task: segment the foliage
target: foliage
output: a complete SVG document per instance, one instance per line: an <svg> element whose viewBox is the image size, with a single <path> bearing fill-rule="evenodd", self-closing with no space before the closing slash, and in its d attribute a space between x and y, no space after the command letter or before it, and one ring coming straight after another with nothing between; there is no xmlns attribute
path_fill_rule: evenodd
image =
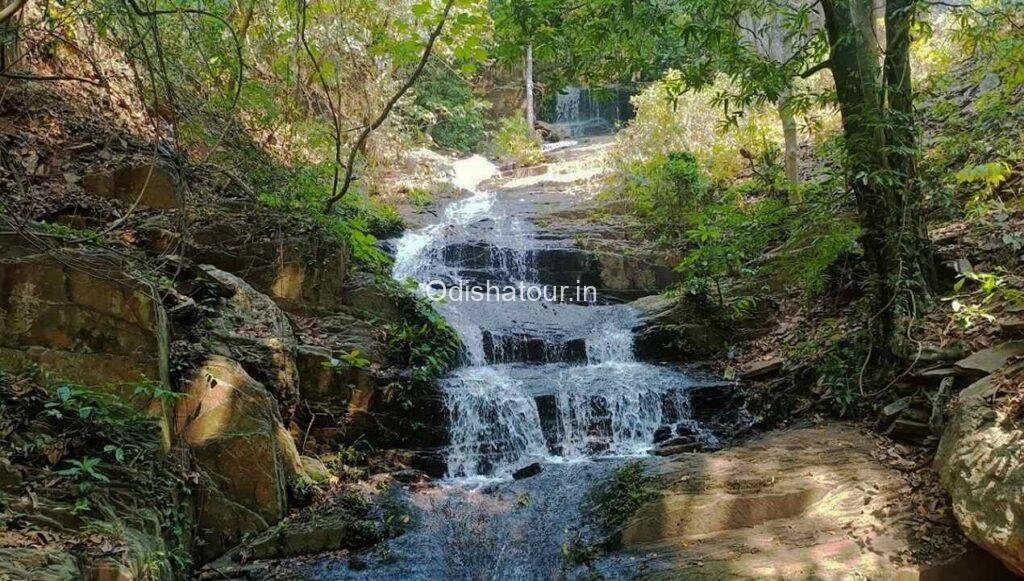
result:
<svg viewBox="0 0 1024 581"><path fill-rule="evenodd" d="M360 194L351 194L329 213L323 211L324 201L329 193L328 184L331 178L327 166L310 166L294 169L282 168L271 165L261 165L253 173L258 199L269 206L315 222L349 246L357 264L371 271L382 271L388 267L390 260L376 245L377 237L394 236L404 228L404 221L394 208Z"/></svg>
<svg viewBox="0 0 1024 581"><path fill-rule="evenodd" d="M865 365L868 360L868 339L863 332L851 331L845 328L842 321L837 319L828 319L819 323L816 328L796 330L794 343L788 347L785 356L787 360L799 363L809 369L812 392L818 396L820 406L826 411L841 417L851 417L860 413L867 401L863 383L865 376Z"/></svg>
<svg viewBox="0 0 1024 581"><path fill-rule="evenodd" d="M385 354L391 364L408 371L408 379L398 385L399 391L393 394L404 407L408 408L415 404L415 399L430 388L432 382L450 370L456 363L461 353L461 342L457 334L437 312L427 299L415 295L388 278L381 280L381 284L397 297L402 310L400 319L384 323L386 350Z"/></svg>
<svg viewBox="0 0 1024 581"><path fill-rule="evenodd" d="M980 191L968 202L967 209L976 213L983 209L986 203L993 195L997 187L1008 178L1012 170L1006 162L990 162L982 164L965 167L955 173L955 178L958 183L980 184Z"/></svg>
<svg viewBox="0 0 1024 581"><path fill-rule="evenodd" d="M953 320L964 329L968 329L976 325L979 320L991 323L995 321L995 317L989 312L990 306L999 301L1005 302L1019 309L1024 309L1024 291L1013 286L1010 281L1011 277L1006 273L1005 269L1000 268L997 273L969 272L962 274L954 285L955 296L946 298L953 312ZM967 290L968 282L974 283L973 288Z"/></svg>
<svg viewBox="0 0 1024 581"><path fill-rule="evenodd" d="M475 95L470 80L445 64L429 67L414 89L416 98L406 115L424 131L441 148L465 153L477 150L486 138L487 122L486 113L490 104Z"/></svg>
<svg viewBox="0 0 1024 581"><path fill-rule="evenodd" d="M173 402L179 395L151 385L115 385L93 388L49 379L33 369L19 377L0 372L0 432L17 435L0 441L0 454L14 463L32 467L33 476L24 483L33 493L69 507L72 512L84 518L93 531L102 531L114 544L132 542L123 536L124 524L147 529L152 523L135 522L145 511L156 511L171 551L170 558L183 570L189 562L190 513L180 499L187 488L181 468L163 449L161 430L153 417L140 412L136 406L152 400L161 405Z"/></svg>
<svg viewBox="0 0 1024 581"><path fill-rule="evenodd" d="M497 155L503 159L513 162L516 166L529 166L544 162L544 156L541 149L541 141L539 136L532 128L528 127L526 120L518 116L501 119L492 140L492 147Z"/></svg>
<svg viewBox="0 0 1024 581"><path fill-rule="evenodd" d="M676 70L668 70L665 75L631 99L636 109L636 117L618 136L616 147L610 162L619 174L628 176L632 167L640 163L679 151L689 151L699 160L712 182L723 183L735 178L745 165L741 150L758 157L769 147L778 147L782 140L781 131L770 112L763 108L753 108L731 123L727 123L716 95L726 92L731 85L726 79L718 77L713 85L701 91L688 91L680 72Z"/></svg>
<svg viewBox="0 0 1024 581"><path fill-rule="evenodd" d="M606 532L612 532L623 525L643 505L656 499L660 494L658 477L647 473L644 463L640 461L631 461L614 471L608 479L592 489L584 500L584 509L596 516L598 526Z"/></svg>
<svg viewBox="0 0 1024 581"><path fill-rule="evenodd" d="M621 177L621 192L630 203L633 211L637 214L646 230L663 238L676 238L678 230L686 227L688 214L706 202L710 184L693 155L687 152L672 152L666 155L658 154L645 161L635 161Z"/></svg>
<svg viewBox="0 0 1024 581"><path fill-rule="evenodd" d="M720 307L726 307L722 284L725 278L753 274L746 266L752 258L760 253L770 240L777 235L777 227L785 216L785 207L776 200L766 199L749 205L740 200L732 200L703 207L700 212L690 216L690 222L694 225L685 233L691 249L676 269L686 277L685 282L691 292L707 294L712 287Z"/></svg>

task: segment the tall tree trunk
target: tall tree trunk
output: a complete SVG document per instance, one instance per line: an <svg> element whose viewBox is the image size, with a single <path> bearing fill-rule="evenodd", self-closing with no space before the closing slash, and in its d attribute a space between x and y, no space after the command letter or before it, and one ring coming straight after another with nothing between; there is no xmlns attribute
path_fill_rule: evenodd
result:
<svg viewBox="0 0 1024 581"><path fill-rule="evenodd" d="M830 60L842 117L849 187L855 196L866 262L872 274L869 284L870 310L867 320L873 348L873 370L882 377L893 370L900 350L898 318L915 291L906 282L920 277L920 265L928 260L922 253L929 245L922 235L924 226L920 210L920 189L913 187L912 151L902 147L913 134L913 117L906 115L901 129L890 131L888 124L892 120L886 100L888 84L899 77L897 108L910 109L909 60L892 62L896 70L889 72L888 58L884 78L880 64L880 50L875 38L873 0L823 0L822 5L830 48ZM909 40L908 31L888 30L896 36L896 44ZM915 216L907 216L910 208L916 208ZM908 4L910 0L889 0ZM888 105L893 105L891 94Z"/></svg>
<svg viewBox="0 0 1024 581"><path fill-rule="evenodd" d="M534 102L533 67L533 56L532 45L528 44L526 48L525 65L525 82L526 92L525 101L526 119L528 127L532 130L534 128L536 120Z"/></svg>
<svg viewBox="0 0 1024 581"><path fill-rule="evenodd" d="M931 289L936 285L936 274L933 254L928 237L917 165L915 120L910 59L910 33L914 7L913 0L890 0L886 3L884 12L886 39L884 76L888 107L888 123L891 163L898 172L907 178L902 201L902 225L901 232L905 234L903 244L908 247L909 255L916 260L908 266L908 280L916 284L915 293L922 298L929 298Z"/></svg>
<svg viewBox="0 0 1024 581"><path fill-rule="evenodd" d="M790 107L790 96L788 88L779 97L778 110L783 130L784 142L784 158L786 179L793 184L799 183L798 154L798 137L795 117Z"/></svg>

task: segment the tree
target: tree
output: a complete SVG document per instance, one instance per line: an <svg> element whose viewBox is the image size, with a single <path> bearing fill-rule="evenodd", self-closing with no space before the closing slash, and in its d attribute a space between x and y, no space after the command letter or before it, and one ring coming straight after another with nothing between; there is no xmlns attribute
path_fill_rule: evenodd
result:
<svg viewBox="0 0 1024 581"><path fill-rule="evenodd" d="M913 0L886 0L884 13L885 53L883 61L876 35L872 0L823 0L821 4L830 48L828 60L822 64L832 71L842 117L848 186L856 201L866 261L873 275L869 284L871 307L868 319L870 334L880 367L891 370L900 350L897 321L900 314L929 296L934 280L934 266L922 210L922 195L917 182L915 132L909 57L911 24L916 13Z"/></svg>
<svg viewBox="0 0 1024 581"><path fill-rule="evenodd" d="M915 125L909 60L910 32L917 8L913 0L885 0L881 35L886 47L884 55L875 31L874 0L821 0L813 3L772 0L681 0L671 3L648 1L622 3L615 0L587 0L558 14L557 24L564 35L558 42L569 52L577 74L603 80L639 70L650 71L665 63L679 69L689 88L700 88L720 73L728 74L735 90L720 97L727 115L739 115L749 105L768 102L780 104L780 112L792 140L793 80L830 68L842 118L847 184L858 211L865 262L871 275L866 287L870 307L866 319L874 369L882 376L893 370L901 350L898 319L929 302L934 273L916 170ZM779 53L757 47L766 40L783 44ZM818 5L823 27L813 26Z"/></svg>

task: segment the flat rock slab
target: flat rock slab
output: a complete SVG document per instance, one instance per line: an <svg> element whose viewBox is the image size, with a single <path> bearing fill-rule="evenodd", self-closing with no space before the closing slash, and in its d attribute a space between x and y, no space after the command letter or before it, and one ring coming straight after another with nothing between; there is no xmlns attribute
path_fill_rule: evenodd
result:
<svg viewBox="0 0 1024 581"><path fill-rule="evenodd" d="M905 475L875 458L880 452L878 437L858 428L841 424L774 432L748 444L709 454L686 454L654 464L664 484L662 497L641 507L620 532L622 552L609 558L606 573L665 579L925 579L953 579L967 571L984 575L975 578L998 579L1007 574L993 557L971 552L951 521L924 531Z"/></svg>
<svg viewBox="0 0 1024 581"><path fill-rule="evenodd" d="M1011 358L1024 356L1024 341L1009 341L974 353L956 363L955 367L959 370L979 377L993 373L1003 367Z"/></svg>
<svg viewBox="0 0 1024 581"><path fill-rule="evenodd" d="M754 361L747 365L741 372L741 377L746 380L750 380L757 379L772 375L778 372L782 367L784 363L784 359L777 357L773 357L768 359Z"/></svg>

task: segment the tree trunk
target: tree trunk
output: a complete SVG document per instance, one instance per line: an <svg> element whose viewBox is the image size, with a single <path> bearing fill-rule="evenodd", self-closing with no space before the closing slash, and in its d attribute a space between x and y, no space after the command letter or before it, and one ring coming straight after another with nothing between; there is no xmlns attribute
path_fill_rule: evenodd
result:
<svg viewBox="0 0 1024 581"><path fill-rule="evenodd" d="M889 0L885 5L886 49L884 76L888 105L888 122L891 164L906 178L906 187L904 191L901 233L905 233L905 243L916 261L910 265L910 281L917 284L916 295L930 299L930 289L936 285L936 274L933 255L924 218L923 198L917 168L915 119L910 60L910 31L913 14L913 0Z"/></svg>
<svg viewBox="0 0 1024 581"><path fill-rule="evenodd" d="M790 99L788 88L780 95L778 103L778 110L783 129L784 143L784 157L786 179L793 184L799 183L798 155L798 137L795 117L789 105ZM790 200L798 202L800 200Z"/></svg>
<svg viewBox="0 0 1024 581"><path fill-rule="evenodd" d="M526 119L528 127L533 130L536 121L534 103L533 68L533 56L532 45L527 45L526 49L525 64L525 82L526 92L525 101Z"/></svg>
<svg viewBox="0 0 1024 581"><path fill-rule="evenodd" d="M873 349L873 370L881 377L892 371L898 359L899 347L898 318L921 289L908 285L908 281L921 280L921 265L927 261L928 240L922 236L924 228L919 189L913 186L912 151L902 147L913 134L913 119L904 115L902 127L890 131L888 124L892 120L886 100L888 84L899 78L897 108L910 109L909 60L892 63L897 70L891 71L887 58L885 78L881 72L879 46L875 39L872 0L823 0L822 5L830 48L830 60L842 117L849 186L855 197L862 234L861 240L867 265L872 275L868 286L870 309L867 321ZM908 32L895 30L887 23L887 34L895 34L897 46L904 39L909 46ZM903 13L909 26L909 9ZM907 4L910 0L889 0ZM888 105L894 105L891 93Z"/></svg>

